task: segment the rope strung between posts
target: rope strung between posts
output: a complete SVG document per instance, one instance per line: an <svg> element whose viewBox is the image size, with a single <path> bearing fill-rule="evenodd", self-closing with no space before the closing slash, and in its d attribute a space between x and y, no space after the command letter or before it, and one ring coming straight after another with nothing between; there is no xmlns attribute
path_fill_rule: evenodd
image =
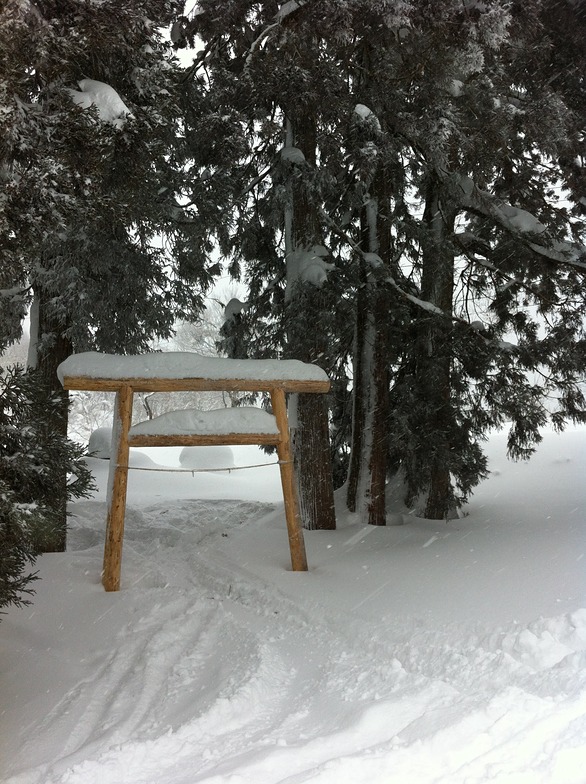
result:
<svg viewBox="0 0 586 784"><path fill-rule="evenodd" d="M128 470L158 472L189 473L193 475L197 473L224 472L228 472L229 473L233 471L276 465L283 465L291 463L293 461L282 461L280 460L275 462L222 468L195 469L179 468L161 468L134 466L128 466Z"/></svg>

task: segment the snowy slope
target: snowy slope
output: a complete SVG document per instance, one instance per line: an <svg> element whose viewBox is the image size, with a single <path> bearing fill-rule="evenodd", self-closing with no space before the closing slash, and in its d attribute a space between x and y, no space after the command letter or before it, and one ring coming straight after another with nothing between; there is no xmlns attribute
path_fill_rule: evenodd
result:
<svg viewBox="0 0 586 784"><path fill-rule="evenodd" d="M559 435L548 434L532 463L512 464L504 457L504 436L496 435L489 444L493 474L476 492L466 518L443 523L393 516L401 524L381 529L359 525L351 515L341 514L336 532L305 532L310 573L291 573L276 466L216 474L132 473L121 592L107 595L99 585L105 508L104 492L71 508L70 552L40 558L41 581L33 607L11 613L0 624L1 713L0 718L0 777L11 784L303 784L506 784L584 784L586 780L586 428ZM252 448L234 448L238 463L270 460ZM170 466L171 450L150 450L150 456ZM105 461L91 462L103 489Z"/></svg>

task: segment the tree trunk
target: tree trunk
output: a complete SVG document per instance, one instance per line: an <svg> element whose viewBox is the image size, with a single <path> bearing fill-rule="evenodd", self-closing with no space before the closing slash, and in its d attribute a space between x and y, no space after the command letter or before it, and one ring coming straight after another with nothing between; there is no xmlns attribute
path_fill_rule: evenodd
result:
<svg viewBox="0 0 586 784"><path fill-rule="evenodd" d="M294 451L298 477L300 514L303 526L311 530L334 530L336 526L331 473L328 469L331 459L329 441L327 407L324 397L320 395L299 394L297 404L297 427L294 438Z"/></svg>
<svg viewBox="0 0 586 784"><path fill-rule="evenodd" d="M380 270L374 270L368 262L361 260L361 284L357 297L356 348L354 390L352 455L348 479L347 498L349 509L358 512L369 525L386 525L386 486L388 462L389 350L389 336L390 306L387 288ZM391 240L388 226L381 226L380 210L389 208L389 177L382 166L375 176L361 219L362 246L365 251L378 254L388 268L391 256Z"/></svg>
<svg viewBox="0 0 586 784"><path fill-rule="evenodd" d="M305 529L336 529L327 404L324 397L307 394L297 396L297 425L292 441L298 481L300 516ZM305 362L318 364L325 351L325 337L319 326L308 330L308 325L318 322L323 308L319 288L296 278L296 271L292 262L292 254L310 249L313 245L320 244L320 226L302 182L291 188L292 208L286 216L286 246L288 273L287 288L287 305L293 327L289 330L287 355ZM315 167L315 122L304 116L296 124L297 138L293 139L294 126L288 121L286 146L292 146L293 141L304 153L306 160Z"/></svg>
<svg viewBox="0 0 586 784"><path fill-rule="evenodd" d="M371 383L373 403L371 417L372 436L370 440L369 472L370 482L368 493L368 513L367 522L372 525L386 525L386 485L388 470L388 441L389 371L388 332L389 302L387 293L381 287L377 287L373 309L374 317L374 336L373 359Z"/></svg>
<svg viewBox="0 0 586 784"><path fill-rule="evenodd" d="M453 490L450 473L453 414L451 401L452 325L448 319L432 315L423 322L419 344L418 379L419 396L426 408L424 442L419 447L427 453L428 468L427 495L424 516L429 519L446 519L453 510L454 505ZM426 194L426 203L423 220L427 233L423 246L422 298L436 306L446 313L451 314L453 306L454 258L451 241L454 229L455 213L441 201L441 185L435 177L431 175Z"/></svg>
<svg viewBox="0 0 586 784"><path fill-rule="evenodd" d="M349 511L356 512L358 507L358 492L363 456L363 446L366 418L366 411L367 389L365 384L366 376L364 366L364 347L366 343L366 336L368 316L368 300L366 288L367 284L365 265L358 259L361 276L360 283L357 290L355 311L356 315L353 360L352 417L352 430L346 494L346 501Z"/></svg>
<svg viewBox="0 0 586 784"><path fill-rule="evenodd" d="M52 427L63 439L67 438L69 399L68 392L64 390L57 376L57 369L60 363L73 353L71 341L65 335L66 326L54 317L51 307L51 298L42 288L35 288L35 297L38 308L38 335L31 335L31 341L36 340L36 368L46 385L60 402ZM45 552L63 552L66 548L67 514L67 471L56 465L54 481L55 492L51 502L57 523L51 543L45 547Z"/></svg>

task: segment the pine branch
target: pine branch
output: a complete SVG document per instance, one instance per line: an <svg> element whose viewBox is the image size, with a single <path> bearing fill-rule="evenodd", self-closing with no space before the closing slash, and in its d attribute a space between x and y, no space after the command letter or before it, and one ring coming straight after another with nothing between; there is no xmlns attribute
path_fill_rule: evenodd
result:
<svg viewBox="0 0 586 784"><path fill-rule="evenodd" d="M574 243L554 241L558 247L538 242L534 238L546 228L528 211L504 203L488 192L478 188L471 178L467 176L459 178L460 203L463 208L474 214L490 219L510 234L516 237L527 247L548 260L560 264L565 264L586 271L586 247ZM456 175L446 175L446 172L437 172L443 180L452 179ZM514 223L516 217L525 219ZM522 227L525 221L528 228Z"/></svg>

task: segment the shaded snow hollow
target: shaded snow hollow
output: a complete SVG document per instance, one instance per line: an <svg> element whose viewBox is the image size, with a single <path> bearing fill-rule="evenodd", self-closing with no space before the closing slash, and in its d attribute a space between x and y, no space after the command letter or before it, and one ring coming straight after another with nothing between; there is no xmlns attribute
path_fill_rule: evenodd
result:
<svg viewBox="0 0 586 784"><path fill-rule="evenodd" d="M68 553L40 557L41 581L32 607L10 612L0 623L0 665L3 693L0 717L0 779L7 784L508 784L584 784L586 755L586 562L585 509L586 428L559 435L548 433L531 463L511 463L505 459L505 434L497 434L487 444L492 472L471 501L468 516L448 523L411 518L398 507L392 516L405 524L378 528L361 525L352 514L338 512L338 531L305 533L310 572L291 573L277 465L219 474L177 474L130 471L121 592L107 595L99 584L104 530L107 460L88 459L100 487L93 499L71 505ZM275 461L254 447L233 447L236 465ZM179 449L132 450L168 466L178 464Z"/></svg>

